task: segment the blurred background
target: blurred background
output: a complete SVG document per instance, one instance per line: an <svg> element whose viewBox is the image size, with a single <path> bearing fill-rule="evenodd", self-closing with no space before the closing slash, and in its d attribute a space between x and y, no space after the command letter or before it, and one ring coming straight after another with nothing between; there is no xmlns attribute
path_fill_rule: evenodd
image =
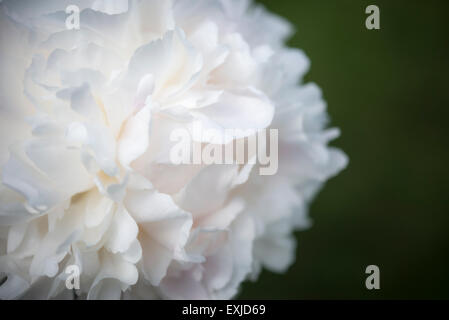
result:
<svg viewBox="0 0 449 320"><path fill-rule="evenodd" d="M449 85L449 2L442 0L423 1L387 0L365 1L353 0L259 0L271 11L285 17L295 25L298 30L288 45L303 49L313 62L305 80L315 82L322 88L331 118L331 126L341 127L342 136L332 143L349 154L350 163L347 169L328 182L312 204L309 212L314 224L311 229L296 233L298 239L297 260L286 274L280 275L264 271L257 283L246 282L239 298L250 299L449 299L449 202L448 189L449 153L448 149ZM380 267L380 290L367 290L365 286L365 268L372 263ZM380 30L367 30L365 26L365 8L372 3L380 8Z"/></svg>

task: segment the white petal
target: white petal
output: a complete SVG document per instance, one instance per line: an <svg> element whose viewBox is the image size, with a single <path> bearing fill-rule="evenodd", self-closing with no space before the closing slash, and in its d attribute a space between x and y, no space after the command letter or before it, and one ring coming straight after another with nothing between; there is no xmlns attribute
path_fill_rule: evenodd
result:
<svg viewBox="0 0 449 320"><path fill-rule="evenodd" d="M182 274L178 277L170 277L166 279L161 283L160 288L165 296L170 299L186 299L201 300L210 298L207 291L204 287L200 282L196 280L193 274L187 271Z"/></svg>
<svg viewBox="0 0 449 320"><path fill-rule="evenodd" d="M254 253L255 257L261 261L266 268L274 272L285 272L288 267L293 263L295 255L295 241L293 237L287 237L280 235L274 235L271 237L263 237L255 242L254 249Z"/></svg>
<svg viewBox="0 0 449 320"><path fill-rule="evenodd" d="M91 191L88 198L85 217L84 222L87 228L98 226L111 211L113 208L113 202L96 191Z"/></svg>
<svg viewBox="0 0 449 320"><path fill-rule="evenodd" d="M211 213L219 209L223 206L234 180L238 173L238 165L210 165L198 173L180 193L176 199L177 203L184 209L195 215L196 217Z"/></svg>
<svg viewBox="0 0 449 320"><path fill-rule="evenodd" d="M138 231L138 227L136 223L124 207L119 207L116 212L111 225L108 237L108 241L105 245L112 253L123 252L129 249L131 245L137 237Z"/></svg>
<svg viewBox="0 0 449 320"><path fill-rule="evenodd" d="M154 95L161 94L166 97L179 91L189 84L192 79L199 71L202 65L201 57L186 40L181 30L167 32L162 39L150 43L141 47L136 51L129 64L128 71L129 80L135 87L145 74L153 74L155 81Z"/></svg>
<svg viewBox="0 0 449 320"><path fill-rule="evenodd" d="M253 130L250 134L254 134L257 130L263 129L269 126L273 118L274 112L274 108L272 104L265 95L255 90L246 90L239 92L225 92L220 97L219 102L210 106L201 109L192 113L201 123L203 129L213 129L217 130L222 134L215 140L206 140L201 142L220 143L228 143L233 139L237 139L245 137L249 135L243 131L248 130ZM224 131L226 129L238 129L242 131L233 137L228 137Z"/></svg>
<svg viewBox="0 0 449 320"><path fill-rule="evenodd" d="M245 206L245 202L239 198L235 198L226 206L220 210L211 214L206 216L198 221L198 225L202 227L210 227L214 228L223 229L228 228L232 222L237 216L240 213L244 210Z"/></svg>
<svg viewBox="0 0 449 320"><path fill-rule="evenodd" d="M25 233L29 225L25 224L17 224L19 225L12 226L10 227L8 235L7 246L7 252L10 253L17 249L22 242L25 236Z"/></svg>
<svg viewBox="0 0 449 320"><path fill-rule="evenodd" d="M119 299L121 296L121 292L127 289L130 285L134 285L137 281L138 277L138 272L135 266L125 260L119 255L114 255L109 253L103 252L101 259L101 270L96 277L88 294L87 299Z"/></svg>
<svg viewBox="0 0 449 320"><path fill-rule="evenodd" d="M1 285L0 288L0 299L5 300L10 300L18 298L18 297L30 287L29 283L20 277L16 275L12 274L10 274L7 278L6 282Z"/></svg>
<svg viewBox="0 0 449 320"><path fill-rule="evenodd" d="M30 211L26 209L26 207L24 204L24 197L18 193L10 189L0 185L0 225L11 225L16 223L23 222L32 217L32 215Z"/></svg>
<svg viewBox="0 0 449 320"><path fill-rule="evenodd" d="M143 249L142 258L143 273L146 279L148 279L151 284L155 286L159 285L160 281L164 278L167 272L168 267L173 258L173 252L165 248L157 242L152 240L147 234L142 234L138 237Z"/></svg>
<svg viewBox="0 0 449 320"><path fill-rule="evenodd" d="M95 0L92 5L92 9L94 10L103 12L109 14L119 14L128 11L128 0Z"/></svg>
<svg viewBox="0 0 449 320"><path fill-rule="evenodd" d="M126 167L129 167L129 164L145 152L149 144L151 109L152 106L148 105L143 108L134 116L128 120L122 132L118 145L118 155L120 163Z"/></svg>
<svg viewBox="0 0 449 320"><path fill-rule="evenodd" d="M216 254L212 256L208 257L204 265L204 280L207 284L210 291L219 290L223 288L230 280L232 276L233 268L233 259L231 249L229 246L225 246L223 249Z"/></svg>

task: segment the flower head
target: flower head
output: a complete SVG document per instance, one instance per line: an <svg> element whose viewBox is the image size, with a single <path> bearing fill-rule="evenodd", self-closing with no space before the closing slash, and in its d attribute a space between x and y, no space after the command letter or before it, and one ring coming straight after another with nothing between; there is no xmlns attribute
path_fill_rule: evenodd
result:
<svg viewBox="0 0 449 320"><path fill-rule="evenodd" d="M75 293L78 297L93 299L134 298L204 299L211 298L227 299L235 296L242 281L250 277L255 279L262 266L281 273L293 262L295 243L291 231L308 225L306 207L318 188L347 164L347 157L340 151L326 145L339 134L336 129L327 130L325 104L317 85L301 83L310 63L302 51L285 47L284 43L292 29L286 21L247 1L89 0L78 1L80 29L66 29L67 8L73 1L52 1L3 0L0 4L0 68L2 72L0 84L0 174L0 270L7 279L0 287L0 298L73 298L74 292L66 288L67 266L78 265L80 286ZM174 164L169 155L175 144L170 133L179 128L193 134L195 124L214 129L217 139L195 138L200 150L209 144L228 144L240 139L250 139L254 132L270 128L278 130L279 168L277 174L262 176L255 162L219 164ZM237 136L228 137L226 129L251 129Z"/></svg>

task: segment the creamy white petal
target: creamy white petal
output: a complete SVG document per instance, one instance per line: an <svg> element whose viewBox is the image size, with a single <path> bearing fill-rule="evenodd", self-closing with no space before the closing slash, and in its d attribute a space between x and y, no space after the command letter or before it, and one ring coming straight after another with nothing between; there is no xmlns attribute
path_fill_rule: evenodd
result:
<svg viewBox="0 0 449 320"><path fill-rule="evenodd" d="M128 250L136 238L138 233L138 227L136 223L124 207L118 207L114 215L110 229L109 228L108 240L104 246L113 253L124 252Z"/></svg>

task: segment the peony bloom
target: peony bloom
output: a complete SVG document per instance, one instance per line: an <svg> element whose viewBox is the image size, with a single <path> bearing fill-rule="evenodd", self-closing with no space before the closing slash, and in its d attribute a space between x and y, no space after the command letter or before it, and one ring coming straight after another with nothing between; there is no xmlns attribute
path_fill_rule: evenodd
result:
<svg viewBox="0 0 449 320"><path fill-rule="evenodd" d="M235 0L128 0L2 0L0 4L0 130L0 299L71 299L75 297L91 299L229 299L236 295L243 280L256 279L261 267L281 273L294 261L295 243L292 231L308 226L307 207L317 189L328 179L346 166L348 158L340 151L327 145L329 141L338 136L338 129L327 129L326 105L316 84L301 84L310 63L302 51L285 47L285 40L291 33L291 27L286 21L247 1ZM228 139L226 129L278 129L279 169L275 175L259 175L258 163L202 164L174 164L170 159L171 131L181 128L191 133L195 123L216 130L219 139L200 138L195 141L202 148L210 143L228 144L234 140L251 138L252 132ZM80 10L80 29L68 29L66 8L74 3ZM79 268L79 288L67 289L68 268L74 265Z"/></svg>

